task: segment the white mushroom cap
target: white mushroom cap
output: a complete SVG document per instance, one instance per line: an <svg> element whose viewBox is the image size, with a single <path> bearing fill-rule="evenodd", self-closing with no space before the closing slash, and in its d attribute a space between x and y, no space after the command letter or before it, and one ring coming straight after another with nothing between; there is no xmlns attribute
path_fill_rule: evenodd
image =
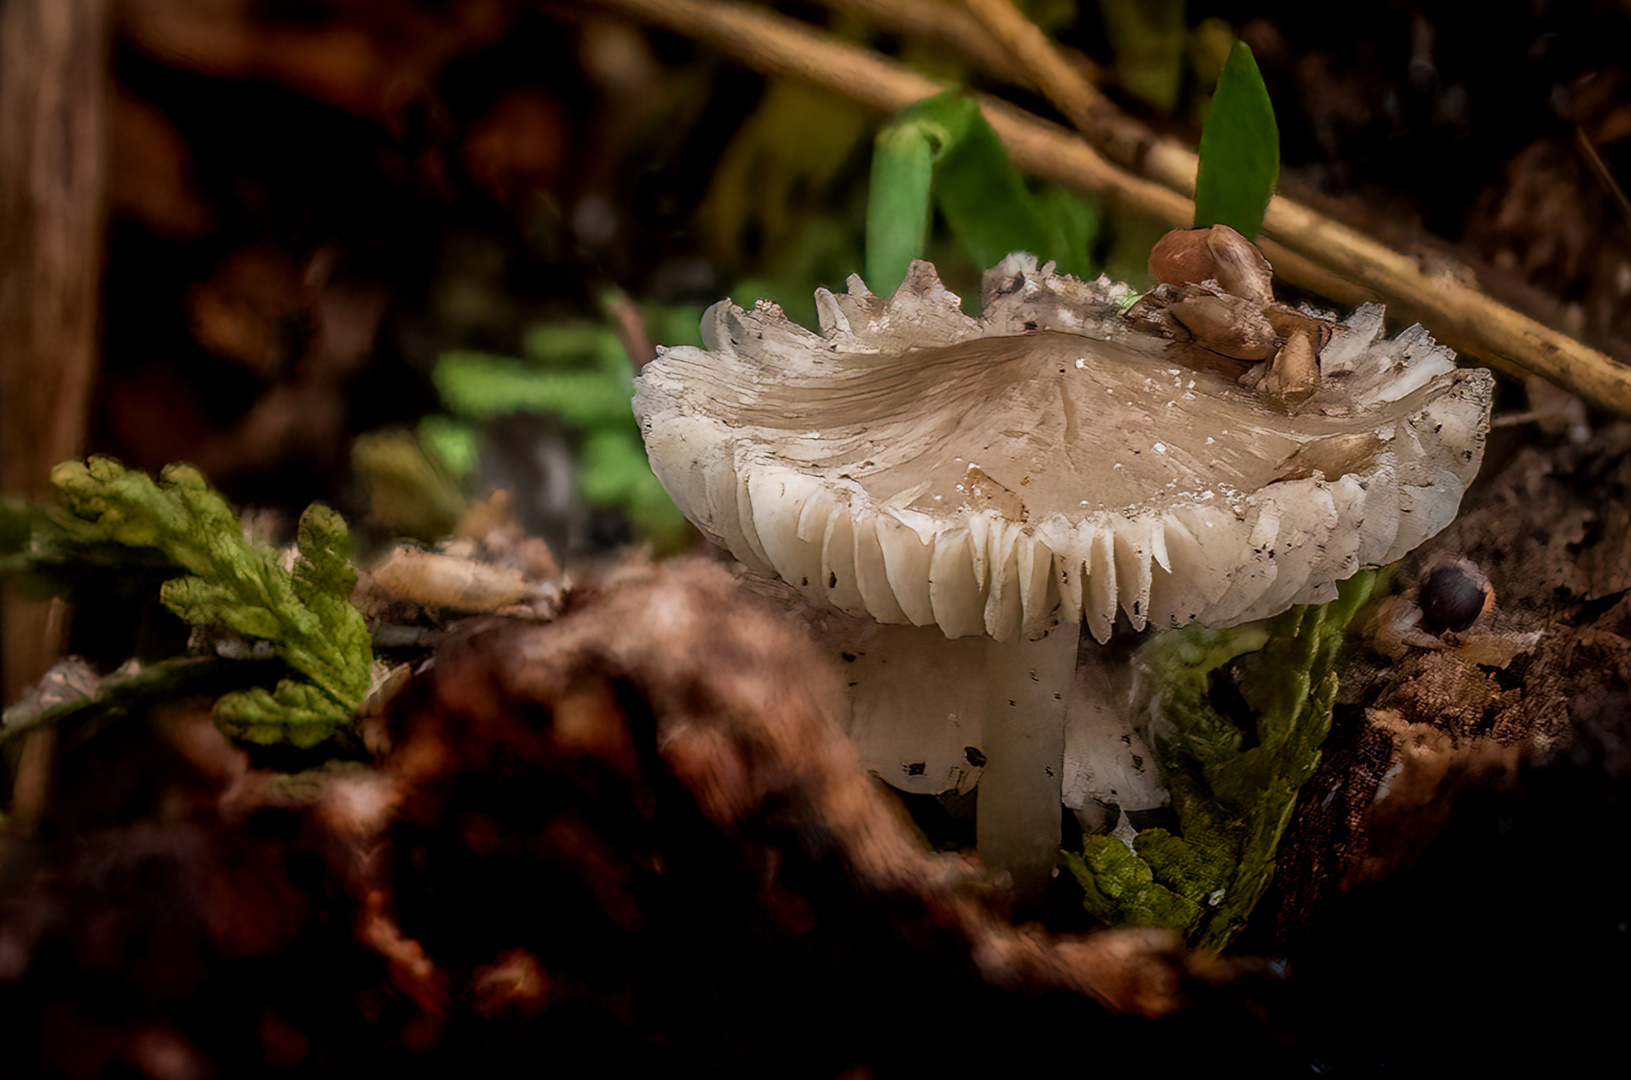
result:
<svg viewBox="0 0 1631 1080"><path fill-rule="evenodd" d="M852 276L847 296L817 291L820 335L790 323L775 305L761 302L752 312L721 302L703 316L704 348L667 348L636 380L635 404L654 471L683 512L710 537L753 568L779 575L810 599L885 623L937 624L948 637L984 634L1001 641L1038 634L1059 620L1084 617L1097 640L1107 639L1119 607L1135 626L1231 625L1335 597L1335 584L1363 567L1392 562L1450 523L1482 456L1493 382L1489 371L1455 368L1453 354L1416 327L1386 340L1380 306L1364 305L1321 352L1321 389L1293 412L1221 375L1175 363L1164 340L1134 331L1118 318L1126 287L1077 281L1017 254L986 275L984 319L969 318L927 263L918 262L887 304Z"/></svg>

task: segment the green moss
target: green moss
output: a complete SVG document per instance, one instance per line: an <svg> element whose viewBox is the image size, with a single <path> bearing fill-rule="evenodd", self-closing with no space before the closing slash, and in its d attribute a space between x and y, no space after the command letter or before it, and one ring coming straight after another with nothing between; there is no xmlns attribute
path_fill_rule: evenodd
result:
<svg viewBox="0 0 1631 1080"><path fill-rule="evenodd" d="M1065 864L1085 890L1084 907L1101 921L1117 925L1185 928L1197 921L1202 913L1199 905L1155 880L1150 866L1115 837L1088 837L1081 855L1066 853Z"/></svg>
<svg viewBox="0 0 1631 1080"><path fill-rule="evenodd" d="M1068 864L1085 888L1087 909L1108 924L1169 926L1183 930L1193 945L1219 949L1238 933L1272 877L1276 849L1295 806L1297 791L1319 765L1319 747L1329 731L1337 686L1336 661L1347 628L1370 595L1376 575L1365 572L1340 585L1338 599L1326 605L1299 607L1260 623L1219 631L1191 629L1156 636L1139 654L1156 688L1151 705L1156 721L1157 743L1179 824L1176 834L1154 828L1137 834L1132 850L1112 837L1090 837L1084 857L1067 856ZM1233 661L1245 714L1221 715L1213 705L1213 683ZM1186 902L1187 907L1168 901L1162 893Z"/></svg>

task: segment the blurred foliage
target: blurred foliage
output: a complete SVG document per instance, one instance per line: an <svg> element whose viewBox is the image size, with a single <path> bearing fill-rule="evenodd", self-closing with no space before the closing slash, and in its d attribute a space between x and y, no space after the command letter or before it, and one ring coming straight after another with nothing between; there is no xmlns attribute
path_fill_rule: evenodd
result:
<svg viewBox="0 0 1631 1080"><path fill-rule="evenodd" d="M793 80L771 80L758 106L736 134L717 164L701 213L709 246L727 263L736 263L744 252L762 252L774 266L778 252L793 244L809 225L813 211L819 211L822 196L833 188L873 127L872 113L862 106Z"/></svg>
<svg viewBox="0 0 1631 1080"><path fill-rule="evenodd" d="M527 411L556 415L582 434L578 478L579 492L589 505L621 511L639 535L661 555L682 551L689 542L689 526L651 471L631 405L634 369L621 343L609 327L585 321L543 325L528 334L518 358L471 352L448 352L438 362L433 376L447 414L426 419L419 434L434 456L454 474L469 477L479 466L476 444L481 421L504 414ZM646 328L653 340L669 344L700 344L700 310L690 306L645 310Z"/></svg>
<svg viewBox="0 0 1631 1080"><path fill-rule="evenodd" d="M1338 600L1295 608L1271 619L1224 630L1193 628L1157 635L1139 653L1157 693L1150 710L1157 719L1157 745L1179 823L1177 834L1152 828L1138 832L1131 850L1116 836L1088 837L1081 855L1066 854L1067 866L1084 888L1087 911L1109 925L1169 926L1184 931L1192 945L1220 949L1242 928L1273 874L1275 850L1294 810L1298 789L1317 767L1338 685L1336 663L1346 630L1372 594L1376 573L1366 571L1340 584ZM1232 671L1246 715L1224 714L1215 706L1217 681L1231 678Z"/></svg>
<svg viewBox="0 0 1631 1080"><path fill-rule="evenodd" d="M411 432L399 429L365 434L354 440L351 452L353 469L368 489L369 514L397 536L432 543L453 534L467 502L457 479L435 452Z"/></svg>
<svg viewBox="0 0 1631 1080"><path fill-rule="evenodd" d="M1279 137L1272 104L1250 48L1242 42L1236 42L1221 75L1201 134L1195 202L1195 227L1226 224L1250 239L1255 238L1279 178Z"/></svg>
<svg viewBox="0 0 1631 1080"><path fill-rule="evenodd" d="M702 236L714 262L737 282L731 296L748 307L758 298L777 302L796 322L814 323L813 290L820 285L836 285L861 267L865 190L854 181L875 124L874 114L862 106L793 80L771 79L762 98L720 156L698 215ZM696 336L693 326L684 339L652 335L656 342L683 343Z"/></svg>
<svg viewBox="0 0 1631 1080"><path fill-rule="evenodd" d="M1106 36L1114 52L1113 70L1119 85L1129 94L1165 113L1173 112L1178 103L1182 82L1187 35L1185 19L1185 0L1100 0L1099 6Z"/></svg>

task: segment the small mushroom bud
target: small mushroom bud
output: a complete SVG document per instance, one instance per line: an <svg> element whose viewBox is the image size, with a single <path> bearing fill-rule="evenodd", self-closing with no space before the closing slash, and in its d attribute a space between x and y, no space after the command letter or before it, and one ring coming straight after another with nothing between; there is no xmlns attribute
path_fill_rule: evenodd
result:
<svg viewBox="0 0 1631 1080"><path fill-rule="evenodd" d="M1148 264L1149 272L1160 282L1170 284L1199 284L1208 280L1217 281L1222 291L1266 305L1272 301L1271 281L1272 269L1260 250L1242 235L1228 226L1215 225L1206 229L1174 230L1164 235L1152 248Z"/></svg>
<svg viewBox="0 0 1631 1080"><path fill-rule="evenodd" d="M1263 389L1269 396L1290 406L1301 404L1315 393L1319 384L1319 371L1316 358L1317 346L1317 331L1310 327L1298 330L1291 335L1270 362L1267 376L1263 382Z"/></svg>
<svg viewBox="0 0 1631 1080"><path fill-rule="evenodd" d="M1220 354L1242 360L1264 360L1273 355L1278 344L1274 330L1259 305L1248 299L1224 293L1197 290L1180 297L1172 302L1168 310L1173 318L1193 335L1197 343Z"/></svg>
<svg viewBox="0 0 1631 1080"><path fill-rule="evenodd" d="M1216 225L1209 230L1207 245L1215 263L1215 278L1225 291L1266 305L1272 302L1272 267L1256 245L1228 226Z"/></svg>
<svg viewBox="0 0 1631 1080"><path fill-rule="evenodd" d="M1418 603L1422 613L1421 626L1434 633L1465 631L1470 628L1493 602L1493 592L1486 577L1469 564L1459 563L1435 567L1421 580Z"/></svg>
<svg viewBox="0 0 1631 1080"><path fill-rule="evenodd" d="M1159 282L1169 284L1196 284L1216 278L1216 260L1209 248L1207 241L1210 230L1200 229L1176 229L1165 234L1152 247L1148 262L1149 273Z"/></svg>

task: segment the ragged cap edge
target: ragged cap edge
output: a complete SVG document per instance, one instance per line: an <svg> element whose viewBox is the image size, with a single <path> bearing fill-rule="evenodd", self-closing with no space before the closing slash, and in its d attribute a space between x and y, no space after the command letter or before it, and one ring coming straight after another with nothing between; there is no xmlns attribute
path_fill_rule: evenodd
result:
<svg viewBox="0 0 1631 1080"><path fill-rule="evenodd" d="M737 364L746 372L747 394L788 377L820 377L836 371L835 355L949 345L1021 326L1132 340L1115 316L1124 286L1079 282L1017 254L987 274L987 321L970 319L927 262L914 263L902 288L885 303L852 277L848 294L817 293L822 335L792 324L774 305L715 304L703 319L708 350L670 349L636 380L635 405L654 470L677 504L713 540L761 572L779 574L810 600L888 623L935 624L950 637L984 634L999 640L1041 634L1062 619L1084 618L1096 640L1107 640L1119 609L1134 626L1232 625L1334 597L1336 583L1364 567L1390 563L1450 523L1481 460L1494 378L1484 369L1455 369L1452 354L1417 327L1383 340L1381 308L1366 304L1344 325L1321 356L1329 377L1320 395L1333 410L1365 407L1422 392L1421 407L1387 431L1364 469L1329 480L1317 474L1275 481L1232 504L1183 502L1132 516L1099 508L1074 521L1058 514L1016 523L989 509L930 514L878 504L859 483L813 477L701 411L677 373L686 363Z"/></svg>

